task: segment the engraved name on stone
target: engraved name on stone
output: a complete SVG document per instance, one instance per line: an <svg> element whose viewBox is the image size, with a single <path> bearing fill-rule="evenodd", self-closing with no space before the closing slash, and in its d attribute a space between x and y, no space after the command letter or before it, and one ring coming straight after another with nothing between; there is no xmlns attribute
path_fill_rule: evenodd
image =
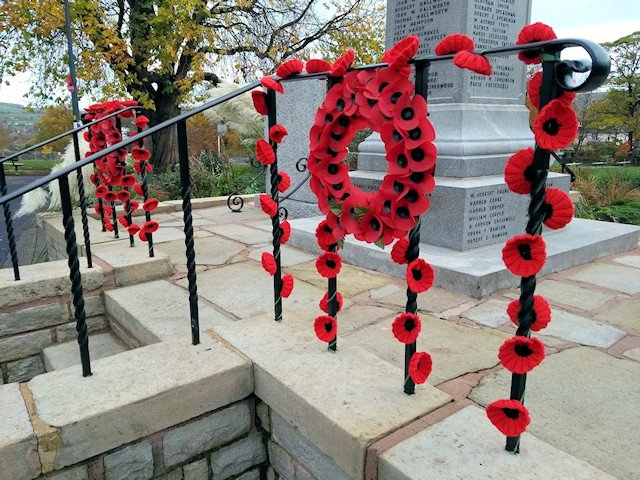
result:
<svg viewBox="0 0 640 480"><path fill-rule="evenodd" d="M492 241L492 243L508 236L509 232L506 224L516 219L515 215L511 215L512 211L507 212L506 196L509 192L508 188L504 187L499 188L491 190L470 193L466 223L468 227L465 238L466 245L470 245Z"/></svg>

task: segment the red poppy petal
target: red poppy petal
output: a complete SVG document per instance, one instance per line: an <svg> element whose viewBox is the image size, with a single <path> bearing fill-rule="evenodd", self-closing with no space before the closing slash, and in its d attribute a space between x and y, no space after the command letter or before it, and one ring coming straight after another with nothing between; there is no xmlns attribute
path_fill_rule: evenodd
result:
<svg viewBox="0 0 640 480"><path fill-rule="evenodd" d="M331 64L325 60L321 59L311 59L306 62L306 71L310 74L323 72L327 72L331 70Z"/></svg>
<svg viewBox="0 0 640 480"><path fill-rule="evenodd" d="M330 70L330 75L334 77L339 77L343 76L352 64L355 58L355 54L354 50L350 49L348 51L335 61Z"/></svg>
<svg viewBox="0 0 640 480"><path fill-rule="evenodd" d="M466 69L482 75L491 75L492 71L491 65L487 58L481 55L464 50L455 54L453 61L454 64L460 68Z"/></svg>
<svg viewBox="0 0 640 480"><path fill-rule="evenodd" d="M267 95L263 91L259 90L253 90L251 93L252 97L252 101L255 109L259 114L263 115L267 115L268 113Z"/></svg>
<svg viewBox="0 0 640 480"><path fill-rule="evenodd" d="M446 36L435 46L434 51L438 56L451 55L463 50L467 50L471 51L475 50L475 45L473 40L465 34L455 33Z"/></svg>
<svg viewBox="0 0 640 480"><path fill-rule="evenodd" d="M269 131L269 137L273 142L277 143L281 143L283 139L288 133L287 129L282 125L276 123Z"/></svg>
<svg viewBox="0 0 640 480"><path fill-rule="evenodd" d="M276 69L276 74L281 78L286 78L293 75L301 73L304 67L303 62L296 58L294 58L286 61L282 64Z"/></svg>
<svg viewBox="0 0 640 480"><path fill-rule="evenodd" d="M265 76L264 78L263 76L260 82L266 88L268 88L276 91L282 94L284 93L284 88L281 83L280 83L269 76Z"/></svg>
<svg viewBox="0 0 640 480"><path fill-rule="evenodd" d="M261 138L256 141L256 155L259 162L263 165L272 165L275 161L275 153L273 149L267 141Z"/></svg>

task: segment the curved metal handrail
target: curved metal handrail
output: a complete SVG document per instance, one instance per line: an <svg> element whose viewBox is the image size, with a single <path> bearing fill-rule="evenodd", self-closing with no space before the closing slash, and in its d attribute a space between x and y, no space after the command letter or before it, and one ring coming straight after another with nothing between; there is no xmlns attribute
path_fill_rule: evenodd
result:
<svg viewBox="0 0 640 480"><path fill-rule="evenodd" d="M584 73L585 63L573 61L560 61L556 70L556 80L563 89L576 92L594 90L604 83L610 70L610 58L604 49L596 43L588 40L569 38L526 44L501 47L475 52L487 56L502 56L524 51L538 51L544 53L557 53L569 47L583 47L591 58L591 72L585 81L579 85L568 85L568 79L574 73ZM84 159L41 178L4 196L0 197L0 206L23 195L28 192L51 182L122 148L130 146L148 136L184 121L191 117L252 90L260 86L260 82L255 81L235 91L213 100L191 110L183 113L145 130ZM418 66L440 61L451 60L454 55L445 55L441 56L428 56L415 59L409 62ZM282 79L282 81L293 81L309 78L322 78L330 76L328 71L310 74L302 74ZM354 68L353 70L367 70L385 67L387 63L381 63Z"/></svg>
<svg viewBox="0 0 640 480"><path fill-rule="evenodd" d="M81 125L37 144L22 150L7 157L0 158L0 164L13 160L25 154L42 147L73 134L77 133L84 129L88 128L104 120L130 110L134 110L140 108L139 106L129 106L93 121Z"/></svg>

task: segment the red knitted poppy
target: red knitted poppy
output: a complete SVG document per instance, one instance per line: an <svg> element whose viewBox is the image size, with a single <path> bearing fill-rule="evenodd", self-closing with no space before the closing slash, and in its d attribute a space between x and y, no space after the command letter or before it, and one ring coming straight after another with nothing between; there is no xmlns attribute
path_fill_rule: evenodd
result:
<svg viewBox="0 0 640 480"><path fill-rule="evenodd" d="M287 60L283 63L276 69L276 73L280 78L284 78L301 73L304 67L303 62L296 58Z"/></svg>
<svg viewBox="0 0 640 480"><path fill-rule="evenodd" d="M255 109L259 114L264 115L268 115L267 95L263 91L259 90L253 90L251 93L252 97L252 101Z"/></svg>
<svg viewBox="0 0 640 480"><path fill-rule="evenodd" d="M283 245L287 243L290 237L291 233L291 227L288 221L284 221L280 223L281 235L280 243Z"/></svg>
<svg viewBox="0 0 640 480"><path fill-rule="evenodd" d="M351 48L348 51L335 61L330 70L330 75L334 77L339 77L343 76L352 64L355 58L355 53Z"/></svg>
<svg viewBox="0 0 640 480"><path fill-rule="evenodd" d="M540 112L536 118L533 128L536 143L546 150L551 151L565 148L576 138L578 130L578 120L576 115L571 107L561 100L555 99L548 103Z"/></svg>
<svg viewBox="0 0 640 480"><path fill-rule="evenodd" d="M479 74L489 76L492 72L492 68L488 59L482 55L463 50L455 54L453 61L454 64L460 68L467 69Z"/></svg>
<svg viewBox="0 0 640 480"><path fill-rule="evenodd" d="M277 270L276 262L274 257L271 253L263 252L261 256L261 262L263 267L265 271L271 275L275 274Z"/></svg>
<svg viewBox="0 0 640 480"><path fill-rule="evenodd" d="M418 315L410 313L403 313L396 318L392 324L392 332L398 341L405 344L410 344L416 342L421 330L421 321Z"/></svg>
<svg viewBox="0 0 640 480"><path fill-rule="evenodd" d="M267 141L261 138L256 141L256 155L259 162L263 165L272 165L275 161L275 152Z"/></svg>
<svg viewBox="0 0 640 480"><path fill-rule="evenodd" d="M525 149L520 150L510 157L505 166L504 174L507 185L512 192L520 194L529 194L531 189L531 185L534 179L534 172L532 168L534 157L534 149L530 147Z"/></svg>
<svg viewBox="0 0 640 480"><path fill-rule="evenodd" d="M311 59L306 62L306 71L310 74L323 72L327 72L331 70L331 64L325 60L321 59Z"/></svg>
<svg viewBox="0 0 640 480"><path fill-rule="evenodd" d="M506 340L500 348L498 356L503 366L512 373L521 374L529 372L543 361L545 356L544 345L536 338L529 338L522 336L516 336Z"/></svg>
<svg viewBox="0 0 640 480"><path fill-rule="evenodd" d="M529 329L533 331L539 331L547 326L551 319L551 310L548 303L545 298L539 295L534 295L533 316L534 317ZM520 311L520 302L518 298L509 303L507 310L510 319L517 327L519 324L519 320L518 316Z"/></svg>
<svg viewBox="0 0 640 480"><path fill-rule="evenodd" d="M340 271L342 266L342 262L341 257L337 253L331 252L326 252L319 256L316 262L316 268L318 272L322 276L326 278L334 278L338 275Z"/></svg>
<svg viewBox="0 0 640 480"><path fill-rule="evenodd" d="M278 92L282 94L284 93L284 89L281 83L269 76L265 76L261 78L261 85L265 87L273 90Z"/></svg>
<svg viewBox="0 0 640 480"><path fill-rule="evenodd" d="M294 287L294 278L291 274L287 274L282 277L282 281L281 296L284 298L288 298L292 292L292 291Z"/></svg>
<svg viewBox="0 0 640 480"><path fill-rule="evenodd" d="M424 384L431 373L433 364L431 356L426 352L416 352L411 357L409 365L409 374L414 383L419 384Z"/></svg>
<svg viewBox="0 0 640 480"><path fill-rule="evenodd" d="M546 260L546 246L542 237L538 235L522 234L524 235L517 235L507 241L505 246L502 251L502 257L504 262L507 267L513 274L525 277L536 275L542 268Z"/></svg>
<svg viewBox="0 0 640 480"><path fill-rule="evenodd" d="M434 282L435 276L432 266L420 258L418 258L410 263L407 267L406 274L407 285L412 292L419 293L426 291L431 288Z"/></svg>
<svg viewBox="0 0 640 480"><path fill-rule="evenodd" d="M391 257L394 262L398 264L404 264L408 262L406 257L406 253L409 246L409 240L405 237L398 240L393 246L391 252Z"/></svg>
<svg viewBox="0 0 640 480"><path fill-rule="evenodd" d="M465 34L455 33L446 36L435 46L434 51L438 56L449 55L465 50L471 51L475 50L475 45L473 40Z"/></svg>
<svg viewBox="0 0 640 480"><path fill-rule="evenodd" d="M574 213L574 205L567 193L557 188L550 187L546 189L545 201L542 207L545 213L544 223L548 228L557 229L563 228L572 220Z"/></svg>
<svg viewBox="0 0 640 480"><path fill-rule="evenodd" d="M519 400L506 399L498 400L490 404L486 408L486 412L487 416L493 425L504 435L510 437L516 437L525 432L527 427L530 423L530 419L528 411L524 405Z"/></svg>
<svg viewBox="0 0 640 480"><path fill-rule="evenodd" d="M275 124L269 131L269 138L274 142L279 144L288 133L287 129L281 124Z"/></svg>
<svg viewBox="0 0 640 480"><path fill-rule="evenodd" d="M272 198L266 194L261 194L259 198L261 208L268 216L272 217L276 215L278 207L276 202Z"/></svg>
<svg viewBox="0 0 640 480"><path fill-rule="evenodd" d="M156 209L159 203L157 199L152 197L153 198L148 198L143 204L142 208L146 211L152 211Z"/></svg>
<svg viewBox="0 0 640 480"><path fill-rule="evenodd" d="M283 193L290 187L291 183L291 179L289 175L285 172L278 172L278 192Z"/></svg>
<svg viewBox="0 0 640 480"><path fill-rule="evenodd" d="M411 35L404 38L398 42L388 50L385 53L382 57L382 60L388 63L390 68L396 70L405 67L410 59L417 53L420 43L419 36Z"/></svg>
<svg viewBox="0 0 640 480"><path fill-rule="evenodd" d="M319 303L319 307L323 312L328 313L328 293L327 291ZM343 303L343 298L340 292L336 292L336 297L338 305L337 312L341 311Z"/></svg>
<svg viewBox="0 0 640 480"><path fill-rule="evenodd" d="M336 336L337 332L337 322L335 318L330 316L318 316L315 320L314 324L314 328L317 338L321 341L325 342L329 342L333 340Z"/></svg>

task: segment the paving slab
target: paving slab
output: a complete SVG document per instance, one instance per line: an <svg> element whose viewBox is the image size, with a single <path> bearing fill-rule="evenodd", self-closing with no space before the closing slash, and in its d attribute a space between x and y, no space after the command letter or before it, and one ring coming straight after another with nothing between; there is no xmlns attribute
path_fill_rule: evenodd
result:
<svg viewBox="0 0 640 480"><path fill-rule="evenodd" d="M428 385L417 386L415 395L408 396L402 392L403 372L345 339L340 340L337 354L328 353L325 344L316 339L312 328L301 329L295 322L275 322L266 318L216 327L216 333L237 348L254 363L255 394L292 425L350 476L356 479L362 478L366 448L373 442L415 419L449 402L450 396Z"/></svg>
<svg viewBox="0 0 640 480"><path fill-rule="evenodd" d="M41 449L50 457L55 457L55 469L74 464L212 411L247 397L254 390L251 363L240 355L204 335L199 345L191 345L190 339L172 340L131 350L95 361L92 365L93 376L82 378L80 366L74 366L35 377L27 385L33 395L34 407L42 421L55 429L56 439L41 445Z"/></svg>
<svg viewBox="0 0 640 480"><path fill-rule="evenodd" d="M540 439L576 457L586 461L621 480L637 479L640 444L637 440L640 429L640 417L637 412L637 402L633 400L640 397L640 363L631 360L619 359L591 348L575 347L549 356L527 376L526 402L532 421L528 431ZM508 398L511 378L511 374L504 369L483 378L469 397L482 406L500 398ZM526 449L526 441L521 444Z"/></svg>
<svg viewBox="0 0 640 480"><path fill-rule="evenodd" d="M378 474L378 480L430 480L434 479L497 480L529 479L544 480L568 479L575 480L615 480L615 478L589 464L570 455L527 433L522 436L521 454L515 455L504 450L504 438L488 421L483 410L475 406L468 406L440 422L403 441L381 455Z"/></svg>
<svg viewBox="0 0 640 480"><path fill-rule="evenodd" d="M557 309L552 309L552 319L548 326L539 333L546 335L554 336L566 340L586 345L607 348L611 346L624 337L626 333L620 329L580 316Z"/></svg>
<svg viewBox="0 0 640 480"><path fill-rule="evenodd" d="M435 385L468 373L493 367L498 364L497 351L509 335L499 331L473 326L459 324L449 320L441 320L426 314L421 314L422 330L418 340L418 350L428 351L433 357L433 370L427 382ZM350 341L399 368L404 368L404 345L397 341L391 332L391 320L376 323L346 336Z"/></svg>
<svg viewBox="0 0 640 480"><path fill-rule="evenodd" d="M595 308L614 298L615 294L598 291L581 287L571 284L554 280L545 280L536 286L536 294L542 295L548 300L552 302L570 306L579 309L587 311Z"/></svg>
<svg viewBox="0 0 640 480"><path fill-rule="evenodd" d="M235 223L233 224L221 224L213 226L203 227L203 229L224 237L241 242L248 245L268 244L272 242L272 237L270 233L263 230L253 228L240 224Z"/></svg>
<svg viewBox="0 0 640 480"><path fill-rule="evenodd" d="M153 233L153 239L154 245L172 241L185 238L185 235L182 229L180 228L169 227L161 226L157 231ZM145 243L139 241L136 243Z"/></svg>
<svg viewBox="0 0 640 480"><path fill-rule="evenodd" d="M625 356L634 360L640 361L640 348L635 348L624 353Z"/></svg>
<svg viewBox="0 0 640 480"><path fill-rule="evenodd" d="M145 345L177 338L190 338L191 334L189 314L189 308L188 291L167 281L161 280L113 290L105 292L105 304L107 312L121 325L140 342ZM201 331L232 320L227 317L209 305L199 302L199 318Z"/></svg>
<svg viewBox="0 0 640 480"><path fill-rule="evenodd" d="M490 299L462 313L462 316L479 324L496 328L501 326L510 321L507 312L507 307L509 302L502 300L494 299Z"/></svg>
<svg viewBox="0 0 640 480"><path fill-rule="evenodd" d="M0 476L4 479L32 479L40 475L41 469L37 448L37 441L18 382L0 386L0 438Z"/></svg>
<svg viewBox="0 0 640 480"><path fill-rule="evenodd" d="M286 245L281 247L281 262L283 267L288 267L313 260L315 261L316 256L310 254L294 248L289 247ZM273 253L273 245L268 245L263 247L252 250L249 256L249 258L258 262L261 262L261 257L263 252Z"/></svg>
<svg viewBox="0 0 640 480"><path fill-rule="evenodd" d="M622 256L613 258L613 261L617 263L638 268L640 268L640 255L625 255L627 256Z"/></svg>
<svg viewBox="0 0 640 480"><path fill-rule="evenodd" d="M632 295L640 292L640 270L630 267L595 263L587 266L579 271L569 275L568 278L618 291Z"/></svg>
<svg viewBox="0 0 640 480"><path fill-rule="evenodd" d="M450 309L472 300L472 297L459 293L436 287L434 287L427 291L418 295L418 306L419 310L428 312L439 313ZM381 303L404 308L407 300L406 295L406 288L397 287L397 290L391 294L383 297L378 297L379 293L382 289L372 292L371 298Z"/></svg>
<svg viewBox="0 0 640 480"><path fill-rule="evenodd" d="M342 333L350 332L366 325L376 323L382 319L389 319L391 322L400 312L395 309L390 309L377 306L367 305L353 305L347 308L343 302L343 309L338 313L339 331ZM348 300L343 301L348 303Z"/></svg>
<svg viewBox="0 0 640 480"><path fill-rule="evenodd" d="M136 284L170 276L173 272L169 257L160 251L154 251L154 257L149 257L148 252L147 245L140 242L133 247L119 243L114 243L98 245L95 249L94 255L100 258L112 266L116 285L121 286Z"/></svg>
<svg viewBox="0 0 640 480"><path fill-rule="evenodd" d="M595 315L595 319L622 327L634 333L640 333L640 299L636 298L634 299L626 299L622 300L616 305L611 308L607 311Z"/></svg>
<svg viewBox="0 0 640 480"><path fill-rule="evenodd" d="M266 273L262 267L251 261L229 265L199 274L198 279L198 293L203 297L239 318L251 318L255 316L273 312L273 279ZM283 299L283 309L291 311L303 318L312 320L320 311L315 307L326 292L326 284L325 291L301 281L297 281L294 285L294 291L288 299ZM177 283L186 287L187 281L183 279ZM310 306L311 298L315 302Z"/></svg>
<svg viewBox="0 0 640 480"><path fill-rule="evenodd" d="M371 273L360 268L354 267L344 263L337 278L337 287L344 297L350 298L368 290L379 288L394 282L384 276ZM327 287L327 279L321 276L317 271L315 264L316 259L313 261L287 268L287 272L300 279L324 289Z"/></svg>
<svg viewBox="0 0 640 480"><path fill-rule="evenodd" d="M234 223L261 220L267 218L265 213L261 209L256 207L245 201L244 208L239 212L231 211L227 206L198 209L196 213L201 217L211 219L219 223Z"/></svg>
<svg viewBox="0 0 640 480"><path fill-rule="evenodd" d="M182 230L184 227L184 220L181 218L177 219L173 219L169 221L162 222L161 227L174 227L178 228ZM211 220L202 218L192 218L192 224L194 227L207 226L213 225L215 223Z"/></svg>
<svg viewBox="0 0 640 480"><path fill-rule="evenodd" d="M55 345L48 347L43 350L43 355L45 367L47 371L57 370L74 365L80 364L80 360L79 347L77 341L73 341ZM89 336L89 347L90 357L92 361L102 358L120 353L127 350L124 344L112 333L102 333Z"/></svg>
<svg viewBox="0 0 640 480"><path fill-rule="evenodd" d="M245 249L245 246L237 242L217 237L207 237L203 238L195 238L194 243L194 247L197 265L221 265L226 263L233 257ZM169 256L171 263L174 265L186 266L186 248L183 240L178 240L158 245L157 250L162 252Z"/></svg>

